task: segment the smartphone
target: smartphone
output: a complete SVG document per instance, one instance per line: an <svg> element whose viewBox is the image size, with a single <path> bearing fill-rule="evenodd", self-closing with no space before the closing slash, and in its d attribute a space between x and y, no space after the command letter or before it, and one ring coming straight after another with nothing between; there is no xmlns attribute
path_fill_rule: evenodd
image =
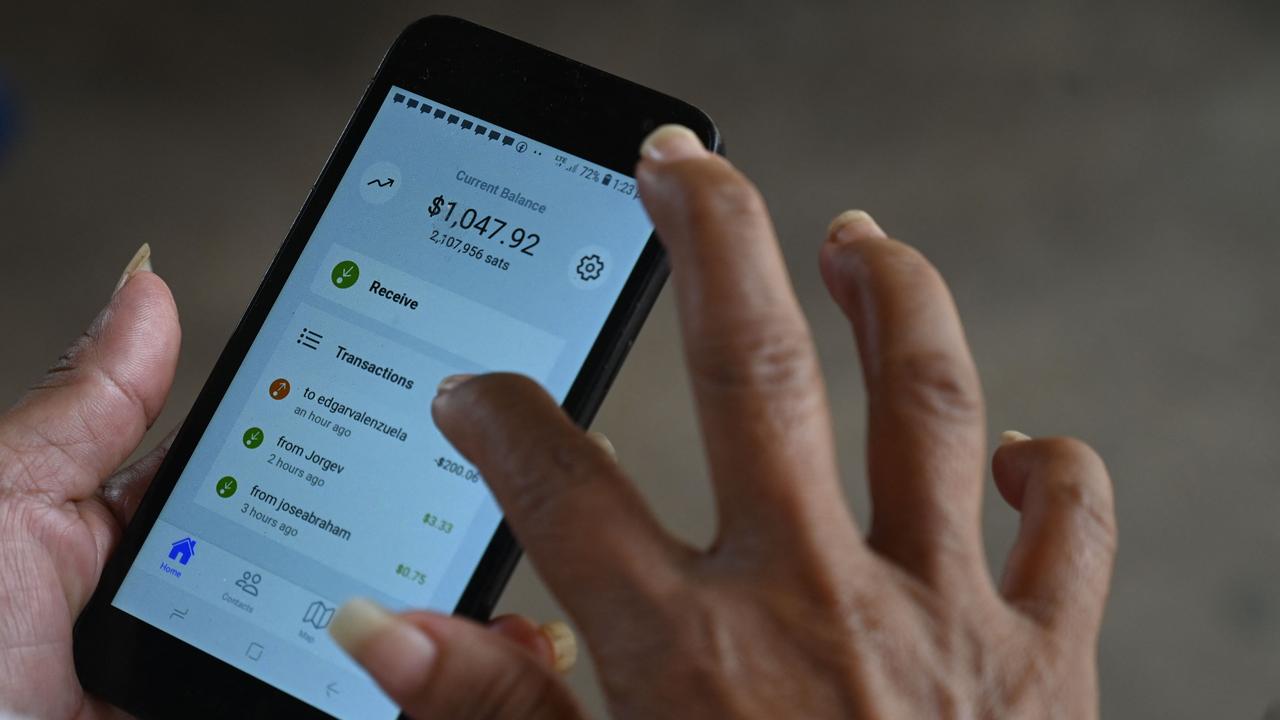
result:
<svg viewBox="0 0 1280 720"><path fill-rule="evenodd" d="M428 17L409 26L392 45L177 437L74 632L76 668L85 690L140 717L190 716L396 718L400 711L330 639L326 630L339 604L353 596L369 596L393 609L426 608L486 620L518 559L519 549L482 477L438 432L429 410L438 382L448 374L511 371L534 377L584 426L590 422L666 277L666 261L637 195L634 173L639 143L663 122L687 125L712 149L720 149L719 131L705 114L686 103L454 17Z"/></svg>

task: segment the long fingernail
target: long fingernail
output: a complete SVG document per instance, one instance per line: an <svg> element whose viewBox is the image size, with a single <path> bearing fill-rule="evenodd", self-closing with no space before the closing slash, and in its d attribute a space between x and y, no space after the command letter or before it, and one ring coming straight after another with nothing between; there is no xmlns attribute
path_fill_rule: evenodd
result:
<svg viewBox="0 0 1280 720"><path fill-rule="evenodd" d="M575 634L567 624L561 621L555 621L541 626L540 630L551 643L554 653L554 666L558 673L566 673L575 665L578 654L578 648Z"/></svg>
<svg viewBox="0 0 1280 720"><path fill-rule="evenodd" d="M395 616L372 601L362 598L355 598L344 604L334 616L329 627L330 634L338 645L360 662L381 682L391 687L412 687L426 676L438 653L435 643L421 630Z"/></svg>
<svg viewBox="0 0 1280 720"><path fill-rule="evenodd" d="M134 254L121 275L113 291L113 294L119 291L137 272L141 271L152 272L151 255L151 250L148 243L143 243Z"/></svg>
<svg viewBox="0 0 1280 720"><path fill-rule="evenodd" d="M440 382L437 389L437 395L443 395L459 385L475 377L475 374L455 374L444 377Z"/></svg>
<svg viewBox="0 0 1280 720"><path fill-rule="evenodd" d="M656 162L669 162L705 156L708 152L694 132L688 128L678 124L667 124L658 127L647 136L640 147L641 158Z"/></svg>
<svg viewBox="0 0 1280 720"><path fill-rule="evenodd" d="M1000 445L1002 446L1033 439L1031 437L1021 432L1014 430L1006 430L1001 433L1000 438Z"/></svg>
<svg viewBox="0 0 1280 720"><path fill-rule="evenodd" d="M862 210L846 210L834 218L828 229L828 236L831 240L839 242L850 242L863 239L881 239L887 236L870 214Z"/></svg>
<svg viewBox="0 0 1280 720"><path fill-rule="evenodd" d="M588 431L587 437L605 451L613 459L617 460L617 453L616 449L610 440L602 433L594 431Z"/></svg>
<svg viewBox="0 0 1280 720"><path fill-rule="evenodd" d="M395 621L392 615L374 602L363 598L355 598L342 605L332 620L329 629L330 633L338 644L350 653L360 650L371 638L392 625Z"/></svg>

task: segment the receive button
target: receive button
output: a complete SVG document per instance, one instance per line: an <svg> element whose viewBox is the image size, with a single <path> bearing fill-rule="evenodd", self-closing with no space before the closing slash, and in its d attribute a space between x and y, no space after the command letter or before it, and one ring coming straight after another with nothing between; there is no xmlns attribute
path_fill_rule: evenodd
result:
<svg viewBox="0 0 1280 720"><path fill-rule="evenodd" d="M416 310L419 306L419 301L406 294L392 290L382 285L381 282L375 279L370 284L368 290L378 296L405 307L411 310Z"/></svg>
<svg viewBox="0 0 1280 720"><path fill-rule="evenodd" d="M401 331L478 365L487 371L508 371L521 373L544 381L563 348L563 340L541 329L349 249L335 245L329 252L312 286L313 292L360 314ZM342 275L345 284L339 284L334 278ZM347 278L358 273L358 278L348 283Z"/></svg>

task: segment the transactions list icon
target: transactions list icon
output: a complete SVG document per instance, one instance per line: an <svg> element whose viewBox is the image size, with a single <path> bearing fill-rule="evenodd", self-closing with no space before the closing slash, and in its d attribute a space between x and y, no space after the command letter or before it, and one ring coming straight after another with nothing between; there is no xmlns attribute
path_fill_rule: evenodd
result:
<svg viewBox="0 0 1280 720"><path fill-rule="evenodd" d="M318 349L320 343L323 339L323 335L304 326L296 341L297 344L312 350Z"/></svg>

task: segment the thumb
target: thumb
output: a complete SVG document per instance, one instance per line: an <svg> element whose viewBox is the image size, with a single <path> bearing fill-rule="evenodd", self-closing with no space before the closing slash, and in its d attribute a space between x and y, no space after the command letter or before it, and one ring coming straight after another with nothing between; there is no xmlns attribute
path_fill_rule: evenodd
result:
<svg viewBox="0 0 1280 720"><path fill-rule="evenodd" d="M9 483L18 490L50 497L52 502L86 499L96 492L101 482L132 453L162 408L174 377L180 340L176 307L167 285L149 269L149 248L144 244L126 270L120 285L98 317L37 385L20 402L0 418L0 447L8 451L0 468L0 488Z"/></svg>
<svg viewBox="0 0 1280 720"><path fill-rule="evenodd" d="M517 643L470 620L425 612L394 615L369 600L353 599L343 606L329 627L333 638L363 667L408 716L422 720L437 718L464 720L472 718L515 719L579 719L585 717L567 687L548 663Z"/></svg>

